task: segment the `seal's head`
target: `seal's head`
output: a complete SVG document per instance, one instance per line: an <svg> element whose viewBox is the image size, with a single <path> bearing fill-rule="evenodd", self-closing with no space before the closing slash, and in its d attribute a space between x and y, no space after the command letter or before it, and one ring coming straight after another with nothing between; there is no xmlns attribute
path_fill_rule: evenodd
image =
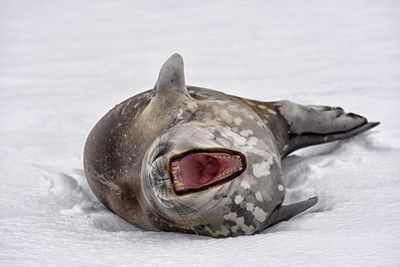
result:
<svg viewBox="0 0 400 267"><path fill-rule="evenodd" d="M154 96L142 114L159 133L147 150L143 159L140 176L142 190L148 209L152 222L158 229L191 232L214 236L231 236L252 234L275 222L268 219L283 201L284 189L281 183L281 174L280 157L275 146L273 137L270 131L253 111L237 99L218 93L213 97L202 99L190 95L185 83L182 58L175 53L162 67L159 78L153 91Z"/></svg>
<svg viewBox="0 0 400 267"><path fill-rule="evenodd" d="M205 231L212 235L219 235L214 230L219 230L224 223L224 216L231 213L230 205L235 197L239 195L237 181L243 179L244 174L247 170L247 157L241 152L239 147L231 146L225 146L212 138L213 134L211 125L206 126L192 125L185 123L174 127L165 133L151 145L146 154L142 167L141 177L143 192L146 199L154 211L167 220L172 221L175 227L198 233Z"/></svg>

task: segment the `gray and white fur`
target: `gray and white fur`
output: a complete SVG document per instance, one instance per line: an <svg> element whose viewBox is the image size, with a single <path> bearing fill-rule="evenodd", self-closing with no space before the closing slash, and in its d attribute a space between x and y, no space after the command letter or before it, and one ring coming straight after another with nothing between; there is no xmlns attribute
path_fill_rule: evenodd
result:
<svg viewBox="0 0 400 267"><path fill-rule="evenodd" d="M288 205L283 205L285 190L282 180L281 159L293 151L306 146L329 142L353 136L365 131L377 125L356 114L346 113L342 109L323 106L303 106L288 101L264 102L240 98L217 91L185 85L183 58L175 53L163 65L154 89L144 92L129 99L118 105L101 119L90 134L85 145L84 160L85 174L94 193L104 204L124 219L144 229L192 233L216 237L224 237L255 234L276 223L289 219L316 204L317 197ZM246 169L237 177L227 182L201 191L183 195L175 194L170 176L169 163L173 156L190 150L220 148L241 152L246 157Z"/></svg>

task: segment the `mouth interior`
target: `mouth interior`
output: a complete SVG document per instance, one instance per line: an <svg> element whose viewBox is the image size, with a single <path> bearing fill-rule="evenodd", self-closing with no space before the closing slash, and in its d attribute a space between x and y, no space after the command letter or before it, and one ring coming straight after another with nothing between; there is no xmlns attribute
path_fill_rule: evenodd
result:
<svg viewBox="0 0 400 267"><path fill-rule="evenodd" d="M218 151L216 152L209 152L202 151L198 152L192 152L171 161L171 171L174 188L176 193L179 194L201 190L218 183L221 184L226 182L240 175L244 170L244 156L238 153Z"/></svg>

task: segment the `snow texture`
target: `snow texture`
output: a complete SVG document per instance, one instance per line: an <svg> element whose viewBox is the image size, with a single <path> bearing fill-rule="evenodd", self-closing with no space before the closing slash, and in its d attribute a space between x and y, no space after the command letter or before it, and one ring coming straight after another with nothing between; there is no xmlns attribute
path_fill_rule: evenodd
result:
<svg viewBox="0 0 400 267"><path fill-rule="evenodd" d="M4 0L0 5L0 266L308 266L400 266L400 1L342 0L312 1L150 1ZM87 187L82 168L82 152L86 136L97 120L116 104L133 95L153 86L162 63L174 52L181 53L185 59L186 81L190 84L213 88L229 93L262 100L289 99L298 103L340 106L346 109L366 116L371 121L382 121L381 125L369 132L348 140L302 150L287 158L283 163L287 203L319 195L318 205L290 221L281 223L255 236L217 239L185 234L143 231L123 221L102 206Z"/></svg>

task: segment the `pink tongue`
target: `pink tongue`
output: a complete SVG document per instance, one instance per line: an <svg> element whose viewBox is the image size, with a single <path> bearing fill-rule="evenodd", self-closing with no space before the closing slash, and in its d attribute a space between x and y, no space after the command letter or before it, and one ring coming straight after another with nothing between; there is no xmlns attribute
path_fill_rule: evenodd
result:
<svg viewBox="0 0 400 267"><path fill-rule="evenodd" d="M186 189L197 188L208 183L214 179L220 171L221 165L218 159L215 158L204 153L198 153L189 155L181 159L179 163L180 168L178 176Z"/></svg>

